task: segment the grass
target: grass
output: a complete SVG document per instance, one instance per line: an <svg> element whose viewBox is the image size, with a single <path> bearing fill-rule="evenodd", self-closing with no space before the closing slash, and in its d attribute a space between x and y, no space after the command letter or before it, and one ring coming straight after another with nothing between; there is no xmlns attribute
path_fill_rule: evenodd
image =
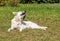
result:
<svg viewBox="0 0 60 41"><path fill-rule="evenodd" d="M60 41L60 4L21 4L17 7L9 7L11 6L0 7L0 41ZM8 28L10 28L10 24L11 26L10 22L14 15L13 16L12 12L17 11L24 11L22 10L26 10L27 14L26 12L26 16L25 20L29 20L34 22L38 24L39 25L43 26L47 26L48 28L46 31L34 29L35 30L30 29L26 29L21 32L17 31L19 30L14 30L10 32L7 32Z"/></svg>

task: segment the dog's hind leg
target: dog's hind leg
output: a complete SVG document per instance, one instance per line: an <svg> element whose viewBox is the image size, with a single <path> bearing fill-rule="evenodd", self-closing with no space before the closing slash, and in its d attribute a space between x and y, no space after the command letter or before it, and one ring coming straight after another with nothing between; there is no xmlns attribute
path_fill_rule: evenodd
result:
<svg viewBox="0 0 60 41"><path fill-rule="evenodd" d="M32 29L39 29L46 30L47 28L47 27L36 25L38 24L33 24L31 25L30 25Z"/></svg>
<svg viewBox="0 0 60 41"><path fill-rule="evenodd" d="M40 26L39 25L38 29L46 30L47 28L48 27Z"/></svg>
<svg viewBox="0 0 60 41"><path fill-rule="evenodd" d="M37 24L30 21L29 20L29 24L30 28L35 29L39 29L46 30L48 28L46 27L37 25Z"/></svg>

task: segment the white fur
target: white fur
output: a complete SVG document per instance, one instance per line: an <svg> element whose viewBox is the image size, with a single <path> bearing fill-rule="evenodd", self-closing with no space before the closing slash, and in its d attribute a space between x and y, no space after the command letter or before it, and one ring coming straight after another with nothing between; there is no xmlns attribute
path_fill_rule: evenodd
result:
<svg viewBox="0 0 60 41"><path fill-rule="evenodd" d="M8 29L8 33L9 32L15 28L17 28L20 32L25 29L28 28L35 29L39 29L46 30L47 27L37 25L37 24L30 21L23 21L23 16L24 18L25 14L24 15L20 15L25 11L21 11L19 12L13 12L14 16L15 15L13 19L11 21L11 28Z"/></svg>

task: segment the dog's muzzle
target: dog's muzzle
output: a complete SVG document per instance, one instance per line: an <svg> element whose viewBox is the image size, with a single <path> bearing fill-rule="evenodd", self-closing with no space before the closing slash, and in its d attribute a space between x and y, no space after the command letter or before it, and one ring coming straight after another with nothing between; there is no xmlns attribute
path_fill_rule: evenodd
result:
<svg viewBox="0 0 60 41"><path fill-rule="evenodd" d="M24 13L22 13L21 16L26 14Z"/></svg>

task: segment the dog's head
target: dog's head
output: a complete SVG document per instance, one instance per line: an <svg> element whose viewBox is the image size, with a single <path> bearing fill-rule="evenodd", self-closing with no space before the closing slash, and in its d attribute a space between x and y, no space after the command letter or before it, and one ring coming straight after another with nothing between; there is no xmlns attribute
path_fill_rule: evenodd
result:
<svg viewBox="0 0 60 41"><path fill-rule="evenodd" d="M20 19L24 19L25 15L26 15L26 11L20 11L18 12L13 12L13 13L16 17Z"/></svg>

